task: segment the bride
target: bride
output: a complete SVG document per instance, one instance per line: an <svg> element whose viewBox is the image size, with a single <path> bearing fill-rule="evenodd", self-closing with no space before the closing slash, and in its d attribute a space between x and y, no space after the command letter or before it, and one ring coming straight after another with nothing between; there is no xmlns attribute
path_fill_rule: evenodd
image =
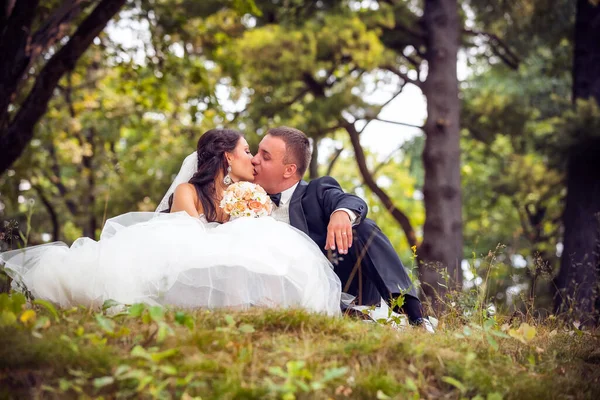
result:
<svg viewBox="0 0 600 400"><path fill-rule="evenodd" d="M247 142L239 132L226 129L213 129L203 134L198 141L197 152L187 157L178 175L156 211L166 208L169 213L132 212L107 220L98 242L88 238L79 238L69 247L59 242L0 253L0 263L21 289L26 289L36 298L48 300L62 307L81 305L99 307L109 298L125 305L140 302L155 305L216 308L281 307L299 307L332 315L340 314L341 284L331 265L311 239L299 230L268 217L256 218L240 218L230 221L219 205L225 189L234 181L254 181L254 170Z"/></svg>

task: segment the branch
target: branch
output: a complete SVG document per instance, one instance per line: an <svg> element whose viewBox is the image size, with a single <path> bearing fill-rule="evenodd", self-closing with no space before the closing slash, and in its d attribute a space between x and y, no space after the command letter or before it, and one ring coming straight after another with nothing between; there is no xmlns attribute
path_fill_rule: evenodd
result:
<svg viewBox="0 0 600 400"><path fill-rule="evenodd" d="M10 15L0 26L0 52L2 59L0 62L0 129L6 128L9 117L9 105L14 99L16 90L24 71L29 63L29 60L26 48L30 39L30 31L35 15L35 10L38 6L39 0L21 0L15 4L11 11Z"/></svg>
<svg viewBox="0 0 600 400"><path fill-rule="evenodd" d="M389 153L387 157L374 168L372 172L373 176L375 176L383 167L387 165L388 162L392 159L395 154L403 148L404 143L403 143L391 152Z"/></svg>
<svg viewBox="0 0 600 400"><path fill-rule="evenodd" d="M378 186L373 176L368 169L365 156L364 151L360 143L359 133L352 122L345 121L344 126L350 137L355 154L357 164L363 180L369 189L375 193L402 228L405 234L410 247L418 245L415 232L406 214L405 214L395 206L393 202L386 192Z"/></svg>
<svg viewBox="0 0 600 400"><path fill-rule="evenodd" d="M409 78L408 75L400 71L400 69L394 66L390 65L385 65L381 67L382 69L387 70L395 74L402 79L407 83L411 83L416 86L420 88L422 87L422 82Z"/></svg>
<svg viewBox="0 0 600 400"><path fill-rule="evenodd" d="M463 33L473 36L482 36L486 38L491 47L492 52L497 56L508 66L513 69L517 70L521 61L519 56L511 50L509 46L502 39L496 35L492 33L483 31L467 29L463 29Z"/></svg>
<svg viewBox="0 0 600 400"><path fill-rule="evenodd" d="M374 120L375 120L387 123L399 125L409 127L417 128L423 130L424 128L423 126L419 125L412 124L408 123L395 121L378 118L374 118Z"/></svg>
<svg viewBox="0 0 600 400"><path fill-rule="evenodd" d="M70 22L80 14L82 10L82 0L65 1L53 14L47 21L33 36L29 46L30 60L30 66L41 53L58 42L69 33Z"/></svg>
<svg viewBox="0 0 600 400"><path fill-rule="evenodd" d="M73 70L78 59L91 44L93 40L105 27L108 22L121 8L127 0L103 0L81 24L67 44L60 49L47 63L39 74L31 91L6 131L0 131L0 149L4 150L0 159L0 174L7 170L21 154L33 136L35 125L46 112L48 104L61 77L68 71Z"/></svg>
<svg viewBox="0 0 600 400"><path fill-rule="evenodd" d="M324 174L328 176L331 175L333 168L335 164L339 158L344 149L343 147L339 147L341 148L337 148L332 157L327 170L326 174Z"/></svg>
<svg viewBox="0 0 600 400"><path fill-rule="evenodd" d="M382 110L401 94L406 84L407 83L405 83L401 85L399 90L389 99L378 107L378 111L374 114L376 115L374 118L370 118L366 119L366 123L363 127L359 132L359 134L363 134L362 133L373 120L377 119L377 114L378 116L380 114ZM356 120L359 118L355 118Z"/></svg>

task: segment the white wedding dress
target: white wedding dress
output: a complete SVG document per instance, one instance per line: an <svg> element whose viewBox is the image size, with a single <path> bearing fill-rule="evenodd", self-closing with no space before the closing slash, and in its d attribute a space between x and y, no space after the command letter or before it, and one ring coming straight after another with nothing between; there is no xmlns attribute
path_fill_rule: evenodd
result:
<svg viewBox="0 0 600 400"><path fill-rule="evenodd" d="M204 217L194 218L183 212L170 214L146 212L132 212L108 220L98 241L80 237L69 247L63 243L55 243L2 253L0 259L9 275L36 298L48 300L62 307L81 305L100 307L108 298L123 304L141 303L189 308L193 307L245 309L252 306L265 307L296 307L333 315L340 314L341 284L331 265L314 242L302 232L270 217L260 218L241 218L222 224L207 222Z"/></svg>

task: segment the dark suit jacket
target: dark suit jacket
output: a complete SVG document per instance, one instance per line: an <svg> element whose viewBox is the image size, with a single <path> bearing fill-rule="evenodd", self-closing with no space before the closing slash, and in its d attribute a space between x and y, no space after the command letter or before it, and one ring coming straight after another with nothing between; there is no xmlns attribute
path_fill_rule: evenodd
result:
<svg viewBox="0 0 600 400"><path fill-rule="evenodd" d="M353 245L348 254L342 256L335 268L344 288L348 281L350 286L347 292L359 297L362 304L378 304L382 296L385 300L404 292L417 298L417 293L402 263L389 240L372 220L366 218L368 209L367 204L357 196L345 193L334 178L326 176L308 182L300 181L292 196L289 210L290 224L308 235L321 249L326 254L325 246L330 215L339 208L346 208L354 212L360 219L358 224L354 228L354 236ZM357 263L361 263L361 276L352 278L352 271Z"/></svg>

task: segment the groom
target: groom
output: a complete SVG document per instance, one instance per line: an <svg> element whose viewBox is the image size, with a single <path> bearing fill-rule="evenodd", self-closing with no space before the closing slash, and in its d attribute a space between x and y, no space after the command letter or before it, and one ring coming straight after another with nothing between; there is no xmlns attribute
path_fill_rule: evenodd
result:
<svg viewBox="0 0 600 400"><path fill-rule="evenodd" d="M274 218L290 224L308 235L326 254L328 250L337 250L339 262L335 266L335 271L341 280L343 291L357 296L361 304L378 305L381 297L388 301L404 294L404 304L399 311L406 313L411 324L418 325L423 324L421 303L407 273L389 240L372 220L366 218L367 204L359 197L344 192L334 178L326 176L308 182L301 180L311 160L310 143L305 134L299 130L287 127L278 127L269 130L261 142L257 153L252 160L255 170L255 182L263 187L270 195L276 206L272 214Z"/></svg>

